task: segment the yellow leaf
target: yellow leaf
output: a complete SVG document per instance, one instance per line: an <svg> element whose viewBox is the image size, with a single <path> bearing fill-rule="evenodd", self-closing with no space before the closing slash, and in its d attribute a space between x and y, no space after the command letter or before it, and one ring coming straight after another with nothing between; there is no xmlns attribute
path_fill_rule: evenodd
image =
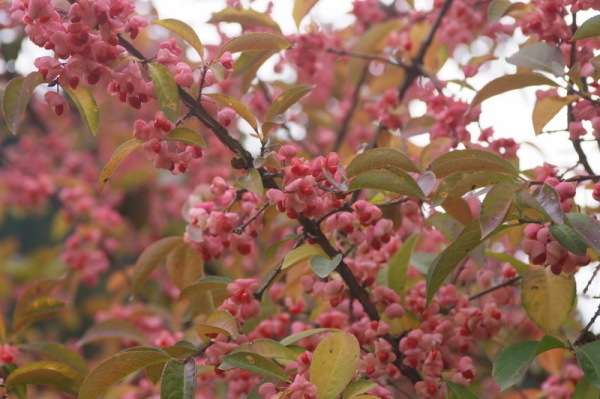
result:
<svg viewBox="0 0 600 399"><path fill-rule="evenodd" d="M116 149L111 158L104 167L100 173L99 178L99 184L101 190L104 186L108 181L114 172L120 164L132 151L141 146L142 142L136 139L131 139L122 144Z"/></svg>
<svg viewBox="0 0 600 399"><path fill-rule="evenodd" d="M521 285L521 297L523 305L527 314L534 323L543 331L549 335L556 335L560 327L568 318L575 305L576 291L576 284L573 274L563 273L560 275L553 274L550 268L537 267L530 269L524 273Z"/></svg>
<svg viewBox="0 0 600 399"><path fill-rule="evenodd" d="M297 27L299 27L302 20L310 11L314 6L318 0L295 0L293 10L293 17Z"/></svg>
<svg viewBox="0 0 600 399"><path fill-rule="evenodd" d="M314 352L314 354L310 368L310 380L317 388L317 399L334 399L343 391L350 382L354 376L360 359L360 349L358 341L354 335L346 332L335 332L321 340Z"/></svg>
<svg viewBox="0 0 600 399"><path fill-rule="evenodd" d="M319 245L303 245L289 252L285 257L282 266L282 270L286 269L302 261L313 257L314 256L328 256Z"/></svg>
<svg viewBox="0 0 600 399"><path fill-rule="evenodd" d="M563 107L578 99L579 97L575 95L570 95L565 97L555 96L545 97L536 101L532 114L532 120L535 134L539 135L544 127L551 121L553 117L557 115Z"/></svg>
<svg viewBox="0 0 600 399"><path fill-rule="evenodd" d="M153 22L167 28L180 36L197 51L203 61L203 46L199 38L194 30L188 25L181 20L173 19L161 19Z"/></svg>
<svg viewBox="0 0 600 399"><path fill-rule="evenodd" d="M283 37L275 34L264 32L255 32L244 34L233 39L220 48L215 58L219 59L223 53L228 52L233 53L249 51L270 50L281 50L288 49L292 47L291 43Z"/></svg>

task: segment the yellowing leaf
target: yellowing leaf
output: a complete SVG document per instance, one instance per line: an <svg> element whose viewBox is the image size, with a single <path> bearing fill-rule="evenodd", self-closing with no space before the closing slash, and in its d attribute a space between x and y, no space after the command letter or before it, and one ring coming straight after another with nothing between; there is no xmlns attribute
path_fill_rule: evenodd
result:
<svg viewBox="0 0 600 399"><path fill-rule="evenodd" d="M348 166L346 171L349 178L357 175L363 172L376 169L380 169L389 166L391 166L402 169L408 172L422 172L407 156L400 152L389 148L376 148L360 154L353 159Z"/></svg>
<svg viewBox="0 0 600 399"><path fill-rule="evenodd" d="M256 353L244 352L238 352L227 355L222 358L223 362L233 366L239 368L265 376L288 382L290 382L284 370L272 361Z"/></svg>
<svg viewBox="0 0 600 399"><path fill-rule="evenodd" d="M496 22L504 16L508 15L514 11L523 11L528 9L528 6L525 4L520 2L512 3L507 0L495 0L490 3L488 10L488 22L492 23Z"/></svg>
<svg viewBox="0 0 600 399"><path fill-rule="evenodd" d="M149 366L153 364L167 361L171 359L169 355L161 349L148 347L135 347L121 352L105 360L96 367L84 380L79 390L78 399L96 399L105 392L113 385L123 378L141 369Z"/></svg>
<svg viewBox="0 0 600 399"><path fill-rule="evenodd" d="M269 58L279 51L274 50L269 50L265 51L255 51L243 52L235 62L232 75L233 77L242 76L242 81L240 88L242 93L246 93L255 77L258 70Z"/></svg>
<svg viewBox="0 0 600 399"><path fill-rule="evenodd" d="M293 10L293 17L297 27L299 27L302 20L310 11L314 6L318 0L295 0Z"/></svg>
<svg viewBox="0 0 600 399"><path fill-rule="evenodd" d="M518 176L516 169L508 162L499 156L492 153L480 150L455 150L438 157L430 164L428 169L435 174L435 177L442 178L459 171L495 172Z"/></svg>
<svg viewBox="0 0 600 399"><path fill-rule="evenodd" d="M215 58L219 59L223 53L228 52L233 53L250 51L271 50L282 50L292 48L291 43L283 37L275 34L264 32L255 32L241 35L231 40L220 48Z"/></svg>
<svg viewBox="0 0 600 399"><path fill-rule="evenodd" d="M487 99L502 93L513 90L532 86L547 85L556 87L557 83L550 79L540 74L527 72L529 73L519 73L503 76L495 79L488 83L480 90L477 93L471 102L470 109L475 107Z"/></svg>
<svg viewBox="0 0 600 399"><path fill-rule="evenodd" d="M516 189L516 185L506 182L500 182L492 187L482 202L480 213L480 224L483 238L489 234L502 223L506 214L510 208Z"/></svg>
<svg viewBox="0 0 600 399"><path fill-rule="evenodd" d="M310 368L310 380L317 388L317 399L334 399L343 391L350 382L354 376L360 359L360 349L358 341L354 335L346 332L335 332L321 340L315 349Z"/></svg>
<svg viewBox="0 0 600 399"><path fill-rule="evenodd" d="M56 362L44 361L27 364L18 368L14 371L10 373L6 381L7 388L11 389L16 386L29 384L36 385L50 385L72 394L76 394L79 387L83 381L84 376L66 364Z"/></svg>
<svg viewBox="0 0 600 399"><path fill-rule="evenodd" d="M388 168L385 170L375 170L364 172L353 178L349 185L349 190L370 189L383 190L423 200L427 198L415 180L410 175L398 168Z"/></svg>
<svg viewBox="0 0 600 399"><path fill-rule="evenodd" d="M224 310L217 310L209 316L205 323L197 324L195 327L197 334L204 340L208 334L218 333L219 334L223 334L236 340L238 334L237 323L231 314Z"/></svg>
<svg viewBox="0 0 600 399"><path fill-rule="evenodd" d="M161 398L174 399L193 399L195 396L197 376L197 370L195 361L192 359L189 361L184 362L176 360L171 360L167 362L162 373L161 386Z"/></svg>
<svg viewBox="0 0 600 399"><path fill-rule="evenodd" d="M427 305L431 301L433 297L445 280L460 262L467 256L481 243L481 233L479 225L479 221L475 220L470 225L466 226L457 239L444 250L435 260L428 270L427 277L427 285L426 289Z"/></svg>
<svg viewBox="0 0 600 399"><path fill-rule="evenodd" d="M65 303L49 297L42 297L29 301L25 307L20 309L20 311L15 313L13 320L13 334L14 334L31 323L50 317L65 307Z"/></svg>
<svg viewBox="0 0 600 399"><path fill-rule="evenodd" d="M557 115L563 107L578 99L578 96L574 95L570 95L565 97L557 96L544 97L536 101L532 114L532 119L535 135L541 134L544 127L551 121L553 117Z"/></svg>
<svg viewBox="0 0 600 399"><path fill-rule="evenodd" d="M194 30L189 25L182 21L177 19L163 19L161 20L154 21L154 23L158 24L168 29L182 37L183 39L195 49L203 61L204 51L203 46L199 38Z"/></svg>
<svg viewBox="0 0 600 399"><path fill-rule="evenodd" d="M170 278L174 285L181 290L204 276L204 262L201 253L186 243L182 243L170 252L166 259L167 270Z"/></svg>
<svg viewBox="0 0 600 399"><path fill-rule="evenodd" d="M577 30L571 40L574 41L600 36L600 14L585 21Z"/></svg>
<svg viewBox="0 0 600 399"><path fill-rule="evenodd" d="M167 140L182 142L186 144L202 148L206 148L206 143L202 136L194 130L188 128L182 127L177 127L168 133Z"/></svg>
<svg viewBox="0 0 600 399"><path fill-rule="evenodd" d="M214 276L209 276L201 279L185 287L180 294L178 301L180 301L187 298L188 299L200 294L207 293L214 290L222 290L226 289L227 285L232 282L232 280L224 277Z"/></svg>
<svg viewBox="0 0 600 399"><path fill-rule="evenodd" d="M243 26L262 27L270 29L281 33L281 29L279 26L267 13L259 12L253 9L245 9L239 8L227 7L222 10L212 15L211 19L207 22L214 23L224 22L229 23L238 23Z"/></svg>
<svg viewBox="0 0 600 399"><path fill-rule="evenodd" d="M248 174L244 176L240 176L237 181L240 186L257 195L262 196L264 192L264 187L261 176L257 169L252 168L248 170Z"/></svg>
<svg viewBox="0 0 600 399"><path fill-rule="evenodd" d="M281 340L280 343L287 346L295 343L303 339L319 333L328 332L339 332L339 329L331 328L317 328L303 331L293 334Z"/></svg>
<svg viewBox="0 0 600 399"><path fill-rule="evenodd" d="M79 84L75 90L68 86L64 86L63 89L75 104L81 116L84 120L88 128L93 135L96 135L100 121L100 113L96 102L92 94L88 89Z"/></svg>
<svg viewBox="0 0 600 399"><path fill-rule="evenodd" d="M132 293L134 296L138 294L143 285L157 266L166 258L168 254L178 246L182 241L181 237L177 236L163 238L153 243L144 250L138 259L135 266L134 274L132 278Z"/></svg>
<svg viewBox="0 0 600 399"><path fill-rule="evenodd" d="M114 172L120 164L132 151L141 146L142 142L136 139L131 139L122 144L116 149L111 158L104 167L100 173L99 178L99 184L101 190L108 181Z"/></svg>
<svg viewBox="0 0 600 399"><path fill-rule="evenodd" d="M241 344L233 349L232 353L241 352L246 352L255 353L270 359L274 359L279 363L285 365L295 361L298 356L297 351L278 342L268 339L258 339L253 341Z"/></svg>
<svg viewBox="0 0 600 399"><path fill-rule="evenodd" d="M293 105L297 102L304 96L310 92L314 87L312 86L296 86L298 87L293 87L286 90L277 97L268 108L266 116L266 120L274 120L277 116L282 114Z"/></svg>
<svg viewBox="0 0 600 399"><path fill-rule="evenodd" d="M95 324L91 326L77 343L78 346L82 346L103 340L110 339L129 340L141 344L145 342L145 339L140 330L129 321L116 319L110 319Z"/></svg>
<svg viewBox="0 0 600 399"><path fill-rule="evenodd" d="M238 115L242 118L257 132L258 126L255 116L252 113L242 102L237 99L233 97L222 94L216 93L212 93L210 94L205 94L205 96L209 97L216 101L217 104L222 107L229 107L235 110Z"/></svg>
<svg viewBox="0 0 600 399"><path fill-rule="evenodd" d="M281 269L283 270L288 268L304 260L306 260L315 256L328 256L319 245L303 245L289 252L285 257L283 261Z"/></svg>
<svg viewBox="0 0 600 399"><path fill-rule="evenodd" d="M178 89L176 82L167 67L157 62L153 62L148 64L149 71L154 85L159 106L166 117L172 122L176 122L179 117L179 109L180 103Z"/></svg>
<svg viewBox="0 0 600 399"><path fill-rule="evenodd" d="M60 344L47 342L36 342L32 343L19 345L19 350L32 352L42 356L48 360L65 364L71 367L84 376L89 372L87 364L84 358L80 354L65 346Z"/></svg>
<svg viewBox="0 0 600 399"><path fill-rule="evenodd" d="M2 109L8 128L13 135L17 133L21 118L25 111L28 105L34 90L37 86L43 82L43 76L38 72L33 72L24 77L13 78L6 86L2 98Z"/></svg>
<svg viewBox="0 0 600 399"><path fill-rule="evenodd" d="M385 40L391 32L398 31L404 25L401 21L395 20L374 25L361 35L358 41L354 47L353 52L364 54L376 54L382 49L385 44ZM349 69L350 79L355 86L360 79L360 77L364 69L369 61L358 57L351 57L349 64Z"/></svg>
<svg viewBox="0 0 600 399"><path fill-rule="evenodd" d="M575 305L576 289L575 281L573 274L563 273L557 276L549 268L538 267L530 269L524 273L521 285L521 297L523 305L529 318L543 331L549 335L556 335L560 326L566 321Z"/></svg>
<svg viewBox="0 0 600 399"><path fill-rule="evenodd" d="M356 380L349 385L344 391L343 396L342 394L342 399L353 399L359 397L359 395L363 394L377 387L378 385L372 381L362 380Z"/></svg>

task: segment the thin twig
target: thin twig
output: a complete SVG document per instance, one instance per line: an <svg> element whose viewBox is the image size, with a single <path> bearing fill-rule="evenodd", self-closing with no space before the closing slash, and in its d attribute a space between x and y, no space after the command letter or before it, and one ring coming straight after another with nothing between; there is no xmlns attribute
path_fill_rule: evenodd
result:
<svg viewBox="0 0 600 399"><path fill-rule="evenodd" d="M338 131L336 140L332 148L332 152L337 152L339 149L348 131L349 126L352 118L360 100L360 94L361 88L365 80L367 75L368 68L366 65L362 70L358 81L355 86L351 104L350 108L347 112Z"/></svg>
<svg viewBox="0 0 600 399"><path fill-rule="evenodd" d="M592 275L586 285L586 286L583 291L583 294L587 294L588 291L599 270L600 270L600 263L599 263L594 270L593 274Z"/></svg>
<svg viewBox="0 0 600 399"><path fill-rule="evenodd" d="M233 233L238 235L242 234L247 226L251 223L258 218L258 216L271 204L267 201L256 212L241 225L237 227L232 230Z"/></svg>

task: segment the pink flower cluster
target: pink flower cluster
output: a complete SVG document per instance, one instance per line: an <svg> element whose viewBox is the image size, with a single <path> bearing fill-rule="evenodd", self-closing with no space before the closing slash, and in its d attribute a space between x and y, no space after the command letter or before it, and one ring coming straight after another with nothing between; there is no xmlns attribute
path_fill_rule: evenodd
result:
<svg viewBox="0 0 600 399"><path fill-rule="evenodd" d="M298 151L293 147L288 145L282 147L278 153L274 153L285 166L283 170L283 190L269 189L266 194L271 203L275 204L280 212L285 212L290 219L297 219L301 214L307 217L319 217L331 210L340 207L345 196L342 190L338 190L338 185L344 181L343 170L338 154L330 153L325 157L318 157L311 161L296 157Z"/></svg>
<svg viewBox="0 0 600 399"><path fill-rule="evenodd" d="M123 55L124 49L119 44L118 34L128 33L134 39L141 29L147 25L147 20L138 16L131 16L135 9L130 0L85 0L72 3L66 11L56 7L51 0L14 0L10 9L12 19L24 25L27 34L36 45L54 51L58 59L47 56L36 59L35 64L47 83L53 83L57 80L61 86L69 86L74 89L81 83L95 85L101 81L108 82L109 92L118 94L122 102L127 101L133 107L139 109L142 103L149 101L154 92L141 78L138 65L129 62L119 68L124 71L119 73L107 65L110 61L115 61ZM61 102L55 93L46 96L46 100L58 115L66 113L66 102Z"/></svg>
<svg viewBox="0 0 600 399"><path fill-rule="evenodd" d="M184 240L200 251L207 262L212 258L219 259L226 249L245 255L256 252L256 246L254 238L258 236L262 221L262 215L251 221L242 231L234 232L235 228L240 226L247 219L253 216L257 212L260 199L257 195L249 192L239 192L233 187L228 185L223 178L216 177L210 187L210 191L204 195L213 199L209 201L205 200L203 195L193 192L183 210L184 217L188 223L184 236ZM231 211L232 206L237 203L239 207L239 211Z"/></svg>
<svg viewBox="0 0 600 399"><path fill-rule="evenodd" d="M417 383L415 387L419 395L424 398L446 398L446 389L441 377L443 372L452 371L451 381L467 386L475 377L475 369L472 359L465 355L472 347L474 339L484 341L496 335L505 322L503 315L494 302L488 302L481 308L470 306L467 296L459 295L455 286L450 285L442 287L427 309L425 307L425 284L422 280L409 291L406 300L406 307L416 315L422 317L421 327L411 331L400 341L399 348L405 357L403 361L406 365L417 369L423 374L424 380Z"/></svg>
<svg viewBox="0 0 600 399"><path fill-rule="evenodd" d="M133 134L136 139L143 141L142 148L146 151L146 155L149 160L152 160L155 167L169 170L174 174L184 173L189 169L191 160L202 158L202 152L201 148L181 142L172 142L168 141L168 133L174 129L175 125L166 118L163 113L159 111L155 115L154 120L148 123L142 120L137 120L134 125L134 130Z"/></svg>

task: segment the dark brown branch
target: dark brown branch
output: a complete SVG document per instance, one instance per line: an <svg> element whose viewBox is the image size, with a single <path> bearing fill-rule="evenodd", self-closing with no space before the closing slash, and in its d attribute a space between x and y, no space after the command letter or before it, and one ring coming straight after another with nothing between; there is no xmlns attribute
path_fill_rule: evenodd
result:
<svg viewBox="0 0 600 399"><path fill-rule="evenodd" d="M507 286L510 286L522 279L521 275L514 277L504 282L481 291L477 293L470 296L469 295L469 300L471 301L479 298L490 293Z"/></svg>
<svg viewBox="0 0 600 399"><path fill-rule="evenodd" d="M599 263L594 270L593 274L592 275L586 285L586 286L583 291L583 294L587 294L588 291L591 285L597 274L600 269L600 263Z"/></svg>
<svg viewBox="0 0 600 399"><path fill-rule="evenodd" d="M332 152L337 152L339 149L347 133L349 126L351 120L358 105L360 98L360 94L361 88L365 80L367 75L368 68L366 65L361 72L359 79L355 87L350 108L347 112L337 134L336 142L332 148Z"/></svg>
<svg viewBox="0 0 600 399"><path fill-rule="evenodd" d="M241 225L237 227L232 230L233 233L238 235L242 234L246 227L251 223L258 218L258 217L270 204L268 201L260 208L249 218Z"/></svg>
<svg viewBox="0 0 600 399"><path fill-rule="evenodd" d="M419 76L422 76L423 64L424 58L427 51L431 45L442 20L451 7L453 0L446 0L440 9L440 10L426 37L422 43L416 55L413 59L410 65L410 68L406 70L406 74L399 88L398 98L402 101L408 90Z"/></svg>

